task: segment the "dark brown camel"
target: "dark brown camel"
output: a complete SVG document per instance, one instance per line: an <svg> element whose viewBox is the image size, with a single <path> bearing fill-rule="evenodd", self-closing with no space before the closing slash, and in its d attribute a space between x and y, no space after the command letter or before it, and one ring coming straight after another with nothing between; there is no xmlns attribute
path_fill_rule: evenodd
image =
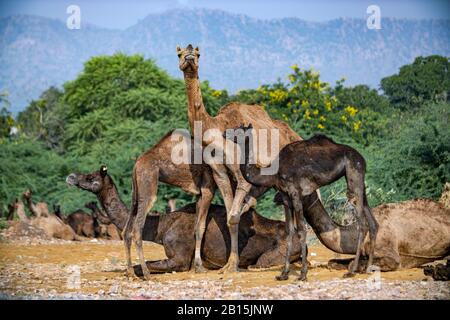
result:
<svg viewBox="0 0 450 320"><path fill-rule="evenodd" d="M123 235L126 253L129 275L133 274L130 255L131 241L134 240L145 278L149 280L150 274L146 269L142 243L142 233L147 213L149 213L157 199L158 181L178 187L188 193L199 196L197 203L198 220L195 232L196 246L194 263L196 271L203 271L200 249L205 227L207 213L215 192L216 186L209 166L202 164L175 164L172 160L172 152L181 142L171 139L173 131L170 131L154 146L139 157L136 162L133 170L132 179L133 188L131 210ZM255 203L255 199L261 195L267 189L257 188L252 188L245 207L245 211ZM192 138L190 141L192 158L190 163L194 163L194 143ZM106 176L106 166L104 172Z"/></svg>
<svg viewBox="0 0 450 320"><path fill-rule="evenodd" d="M73 229L77 235L86 237L91 238L96 237L95 230L95 225L96 223L94 218L90 215L84 211L80 209L70 214L65 218L61 213L60 205L54 205L54 214Z"/></svg>
<svg viewBox="0 0 450 320"><path fill-rule="evenodd" d="M120 232L117 228L112 222L111 220L103 210L99 209L96 202L90 202L86 204L85 203L85 207L91 210L93 212L91 213L94 223L94 228L95 236L97 237L114 240L121 240Z"/></svg>
<svg viewBox="0 0 450 320"><path fill-rule="evenodd" d="M342 177L346 177L347 185L347 195L350 201L355 207L359 231L358 235L357 248L354 265L345 276L354 276L361 252L361 246L366 235L369 230L370 244L367 272L372 264L378 225L367 202L364 180L365 172L365 160L356 150L348 146L336 143L323 135L316 135L307 140L293 142L284 147L278 155L279 170L275 175L262 175L260 168L250 162L250 150L254 150L251 131L253 127L250 123L248 127L242 125L236 130L225 131L224 136L235 142L244 140L245 160L240 166L244 178L250 183L257 186L272 187L280 191L286 208L286 221L291 234L294 230L294 222L301 240L302 268L299 280L306 280L307 269L306 256L306 228L304 218L303 198L315 192L321 187L332 183ZM287 260L278 280L288 279L289 263ZM286 258L293 247L288 243Z"/></svg>
<svg viewBox="0 0 450 320"><path fill-rule="evenodd" d="M190 204L179 210L161 215L157 214L146 215L142 236L143 240L156 242L163 245L168 259L146 262L147 268L152 272L186 271L190 269L196 246L194 234L196 226L196 204ZM285 258L283 254L287 235L284 222L267 219L261 216L251 209L242 216L239 226L239 239L240 267L245 268L250 266L259 267L269 267L282 264ZM112 178L103 169L89 174L72 173L67 178L67 183L95 194L110 219L121 231L124 227L128 219L129 211L121 200ZM227 262L231 247L231 240L227 225L226 207L211 205L206 219L204 239L201 248L201 254L205 266L209 269L217 269L223 267ZM300 253L294 250L291 255L291 262L298 261ZM139 265L134 267L134 274L143 275L141 265ZM294 237L294 242L299 243L298 237Z"/></svg>

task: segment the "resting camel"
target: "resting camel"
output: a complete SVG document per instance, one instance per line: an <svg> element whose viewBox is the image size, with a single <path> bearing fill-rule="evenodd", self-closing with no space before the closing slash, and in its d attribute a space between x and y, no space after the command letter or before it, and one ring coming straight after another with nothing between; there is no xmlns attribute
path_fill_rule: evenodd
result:
<svg viewBox="0 0 450 320"><path fill-rule="evenodd" d="M126 252L128 271L131 276L134 272L131 263L130 251L132 238L134 240L145 278L149 280L150 274L146 267L142 244L142 234L146 216L151 210L157 199L158 182L162 182L179 188L188 193L198 196L197 207L197 221L195 233L196 241L196 246L194 263L196 271L204 271L200 254L201 243L205 227L206 216L215 192L216 186L210 168L204 164L175 164L172 160L172 152L181 142L172 139L172 131L170 131L154 146L144 153L137 159L133 170L132 181L133 186L131 212L125 228L123 232L123 236ZM256 199L265 191L258 188L252 188L246 203L247 210L256 203ZM191 155L194 156L194 141L190 139ZM104 172L106 176L106 166Z"/></svg>
<svg viewBox="0 0 450 320"><path fill-rule="evenodd" d="M398 203L383 204L371 209L379 225L374 254L373 264L379 267L381 271L391 271L403 269L420 267L424 264L443 259L450 254L450 209L445 207L440 203L430 200L410 200ZM334 222L318 200L317 195L312 194L303 198L303 205L305 209L305 219L312 228L322 244L329 249L339 254L355 254L357 250L358 230L356 222L345 227ZM367 269L367 258L370 248L368 236L363 241L361 253L362 258L357 268L360 272ZM347 268L354 258L349 259L333 259L329 261L329 268ZM282 196L278 193L273 201L278 204L283 204Z"/></svg>
<svg viewBox="0 0 450 320"><path fill-rule="evenodd" d="M186 271L190 269L195 249L196 205L190 204L174 212L159 215L155 214L147 215L142 234L143 240L155 242L163 245L168 259L146 262L147 269L152 272ZM259 267L268 267L284 263L284 248L286 244L285 222L270 220L259 215L252 209L243 214L239 227L239 244L240 262L239 267L246 268L250 266ZM67 178L68 184L90 192L94 193L108 216L119 230L123 229L128 219L129 212L125 205L122 201L112 179L102 167L99 171L88 174L71 173ZM201 247L201 254L206 268L215 269L222 267L226 264L230 249L230 235L228 231L226 211L223 206L212 205L209 210L205 227L204 240ZM134 274L143 276L142 267L139 265L134 267ZM295 249L291 256L291 262L297 261L300 255ZM294 242L298 242L298 238L294 237Z"/></svg>
<svg viewBox="0 0 450 320"><path fill-rule="evenodd" d="M24 199L31 213L34 217L39 217L43 216L44 217L48 217L49 215L49 210L47 204L44 202L39 202L35 204L33 203L32 198L32 191L28 189L23 194Z"/></svg>
<svg viewBox="0 0 450 320"><path fill-rule="evenodd" d="M176 50L179 58L179 68L183 72L186 89L188 105L188 117L191 130L195 133L194 126L201 130L202 144L209 147L210 153L214 159L213 153L218 155L223 154L223 158L207 161L213 172L213 178L221 193L227 210L227 219L231 237L231 252L228 263L222 268L220 272L233 272L238 271L239 258L238 253L238 226L240 214L244 211L242 207L244 200L250 191L252 185L243 178L236 161L224 161L224 159L232 159L232 154L239 152L234 145L230 150L225 147L225 139L221 136L224 129L237 127L241 123L253 123L256 129L267 129L269 134L265 138L267 145L274 148L268 157L267 163L258 157L258 163L262 166L269 164L282 147L293 141L301 140L300 136L296 133L286 124L280 121L271 119L267 113L261 106L232 103L221 108L215 117L208 114L202 99L198 74L200 53L198 48L194 49L191 44L182 50L178 45ZM275 129L279 137L279 149L273 142L270 131ZM236 181L236 188L233 188L229 175Z"/></svg>
<svg viewBox="0 0 450 320"><path fill-rule="evenodd" d="M96 237L104 238L114 240L120 240L122 239L119 231L116 226L112 223L110 218L101 210L97 207L97 202L89 202L84 206L92 211L92 216L94 223L94 231Z"/></svg>
<svg viewBox="0 0 450 320"><path fill-rule="evenodd" d="M14 208L20 220L25 223L30 224L43 230L50 237L66 240L82 240L79 236L75 234L71 227L67 225L60 219L54 214L50 214L47 216L42 216L27 218L24 205L22 201L17 200L14 204Z"/></svg>
<svg viewBox="0 0 450 320"><path fill-rule="evenodd" d="M356 209L357 226L359 227L355 263L346 276L354 275L360 256L362 243L369 230L370 244L368 267L372 265L378 225L367 202L364 179L365 173L365 160L356 150L348 146L336 143L323 135L316 135L307 140L293 142L282 149L278 155L279 168L276 174L272 175L261 174L261 169L254 164L250 164L250 153L253 149L252 124L247 127L242 125L238 128L224 132L224 136L235 142L244 141L244 155L245 161L240 168L245 179L254 185L264 187L272 187L281 192L282 198L285 205L286 220L291 235L294 231L294 221L296 222L297 230L301 240L302 264L301 274L298 280L306 280L307 269L306 256L306 227L304 221L303 197L315 193L318 188L329 184L345 176L347 183L347 196ZM290 264L287 259L281 275L276 278L283 281L288 278ZM286 256L288 257L292 246L288 243Z"/></svg>

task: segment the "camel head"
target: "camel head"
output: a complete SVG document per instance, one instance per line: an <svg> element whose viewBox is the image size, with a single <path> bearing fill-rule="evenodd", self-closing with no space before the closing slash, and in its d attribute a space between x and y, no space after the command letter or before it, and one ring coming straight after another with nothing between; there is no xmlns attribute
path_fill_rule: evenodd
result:
<svg viewBox="0 0 450 320"><path fill-rule="evenodd" d="M100 192L103 188L105 183L108 178L107 171L107 166L102 165L99 170L88 174L72 173L66 178L66 182L71 186L75 186L84 190L86 190L96 194Z"/></svg>
<svg viewBox="0 0 450 320"><path fill-rule="evenodd" d="M23 197L26 199L31 199L32 195L32 191L29 189L28 189L23 193Z"/></svg>
<svg viewBox="0 0 450 320"><path fill-rule="evenodd" d="M198 70L199 66L199 59L200 55L198 47L194 48L190 43L186 48L182 49L178 45L176 49L179 59L179 67L181 71L186 74L191 75L197 75Z"/></svg>

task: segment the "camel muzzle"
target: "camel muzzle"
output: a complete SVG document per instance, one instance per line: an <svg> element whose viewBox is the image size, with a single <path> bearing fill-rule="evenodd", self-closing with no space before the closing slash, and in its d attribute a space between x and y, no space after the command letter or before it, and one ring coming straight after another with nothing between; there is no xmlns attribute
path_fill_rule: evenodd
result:
<svg viewBox="0 0 450 320"><path fill-rule="evenodd" d="M77 182L78 183L76 174L73 173L68 176L67 175L66 182L66 183L72 186L77 186Z"/></svg>

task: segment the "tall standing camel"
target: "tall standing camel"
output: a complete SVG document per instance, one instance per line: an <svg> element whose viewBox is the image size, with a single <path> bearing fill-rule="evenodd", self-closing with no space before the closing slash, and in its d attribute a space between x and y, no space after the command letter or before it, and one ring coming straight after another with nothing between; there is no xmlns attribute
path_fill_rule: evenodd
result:
<svg viewBox="0 0 450 320"><path fill-rule="evenodd" d="M152 272L186 271L190 269L196 245L193 235L196 227L196 204L190 204L172 213L147 215L142 234L143 240L156 242L164 246L167 259L155 261L146 261L146 267ZM285 222L265 218L250 209L243 215L239 225L239 239L240 267L245 268L252 266L259 268L269 267L282 264L284 260L284 248L286 244ZM87 174L73 173L68 176L66 180L68 184L95 194L106 213L119 230L123 230L128 219L129 212L125 205L122 201L112 178L102 170ZM201 255L208 269L216 269L224 266L227 261L230 250L230 236L227 226L226 210L223 206L211 205L207 217L205 228L204 240L201 246ZM134 266L135 275L143 276L142 265ZM291 262L298 261L300 253L294 250L291 256ZM298 237L293 239L298 244Z"/></svg>
<svg viewBox="0 0 450 320"><path fill-rule="evenodd" d="M253 128L251 123L248 127L242 125L229 137L225 131L224 136L234 141L244 141L245 161L240 167L243 175L247 181L257 186L272 187L281 192L286 210L286 221L289 225L290 235L294 230L294 221L296 221L297 229L301 240L302 252L302 268L299 280L306 280L307 269L306 256L306 228L304 222L303 198L315 192L319 188L329 184L345 176L347 183L347 196L356 209L356 216L359 227L355 263L346 276L353 276L358 265L363 241L369 231L370 243L368 266L367 272L372 264L378 228L378 224L374 217L368 204L365 189L365 160L356 150L348 146L336 143L323 135L316 135L307 140L293 142L282 149L278 155L280 166L276 175L261 175L261 169L250 163L250 159L253 142L250 132ZM277 279L284 280L288 278L289 268L289 263L287 260L282 273ZM292 247L288 243L287 250L287 258Z"/></svg>
<svg viewBox="0 0 450 320"><path fill-rule="evenodd" d="M179 59L179 67L184 75L188 104L188 116L190 128L193 132L196 125L201 124L202 144L215 150L217 154L223 153L224 158L231 159L231 154L238 153L237 159L239 159L239 150L235 150L235 145L230 149L225 148L226 142L221 133L226 129L236 127L242 123L246 124L253 123L256 129L264 129L270 133L272 129L277 130L279 138L279 148L281 148L291 142L301 140L300 136L296 133L283 122L271 119L261 106L232 103L221 108L215 117L209 115L203 103L198 74L200 53L198 48L194 49L192 44L183 49L177 46L177 52ZM220 272L233 272L238 270L239 259L238 252L238 224L240 215L243 210L242 206L245 198L253 186L245 180L240 172L238 161L227 161L219 158L219 161L211 161L207 163L212 169L213 177L222 195L227 211L227 219L231 236L231 253L227 264L222 268ZM235 193L229 177L229 172L236 183ZM279 149L270 154L269 159L273 159L279 151ZM266 146L271 146L272 140L269 133ZM260 165L267 164L261 159L256 159ZM204 135L207 130L210 135Z"/></svg>

